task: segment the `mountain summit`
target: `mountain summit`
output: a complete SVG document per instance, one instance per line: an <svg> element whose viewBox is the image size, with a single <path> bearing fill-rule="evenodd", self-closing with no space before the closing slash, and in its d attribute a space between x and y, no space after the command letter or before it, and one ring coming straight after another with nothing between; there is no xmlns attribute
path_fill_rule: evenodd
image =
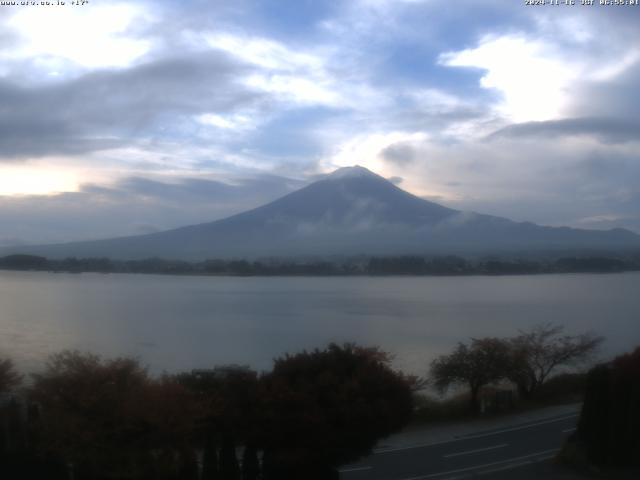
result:
<svg viewBox="0 0 640 480"><path fill-rule="evenodd" d="M271 256L344 255L371 254L375 255L526 252L577 249L601 249L640 248L640 236L622 229L601 231L546 227L527 222L521 223L498 217L454 210L412 195L380 176L360 166L342 168L299 190L258 208L220 220L152 234L95 241L1 249L3 253L30 253L55 258L71 256L84 257L108 257L116 259L134 259L154 257L194 260L231 257L252 258Z"/></svg>
<svg viewBox="0 0 640 480"><path fill-rule="evenodd" d="M348 167L343 167L338 169L327 175L326 174L326 179L336 179L338 180L348 178L374 178L372 177L383 178L378 175L372 172L366 168L358 165Z"/></svg>
<svg viewBox="0 0 640 480"><path fill-rule="evenodd" d="M299 190L257 209L230 218L250 219L263 227L276 224L279 232L287 231L291 233L312 232L323 234L330 230L339 230L344 233L381 227L434 224L455 213L456 211L419 198L397 187L387 180L363 167L357 166L342 168Z"/></svg>

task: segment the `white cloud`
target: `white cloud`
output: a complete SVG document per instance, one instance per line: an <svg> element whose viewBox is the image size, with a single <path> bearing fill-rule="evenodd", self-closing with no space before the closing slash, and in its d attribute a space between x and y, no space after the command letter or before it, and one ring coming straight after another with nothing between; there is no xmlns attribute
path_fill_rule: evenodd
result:
<svg viewBox="0 0 640 480"><path fill-rule="evenodd" d="M292 100L294 103L316 105L339 106L341 102L338 94L334 91L311 78L305 78L301 76L283 75L257 74L249 77L246 81L247 85L275 95L284 100Z"/></svg>
<svg viewBox="0 0 640 480"><path fill-rule="evenodd" d="M65 168L55 167L48 165L33 165L27 164L25 165L6 165L0 166L0 196L29 195L45 195L63 192L73 192L78 190L78 179L76 171Z"/></svg>
<svg viewBox="0 0 640 480"><path fill-rule="evenodd" d="M427 135L422 132L401 132L372 133L357 135L340 144L333 153L322 161L322 166L326 171L330 171L336 168L356 165L360 165L385 176L390 176L387 163L380 156L381 152L386 148L396 143L413 142L423 142L427 140Z"/></svg>
<svg viewBox="0 0 640 480"><path fill-rule="evenodd" d="M294 49L269 39L236 35L226 34L205 34L204 38L210 47L224 51L243 61L258 67L258 73L253 73L244 80L249 86L275 95L278 99L295 103L302 104L336 106L340 105L342 100L334 84L334 79L326 72L327 53L312 53Z"/></svg>
<svg viewBox="0 0 640 480"><path fill-rule="evenodd" d="M9 56L13 58L37 58L39 65L53 75L61 73L57 69L64 69L64 62L70 62L84 68L117 67L126 67L149 51L151 44L148 40L127 36L127 31L135 24L149 18L149 13L139 6L121 3L87 7L25 8L17 9L15 14L5 23L18 34L21 40L20 44L11 50Z"/></svg>
<svg viewBox="0 0 640 480"><path fill-rule="evenodd" d="M640 59L640 50L632 50L614 60L595 68L594 69L589 77L590 80L601 82L605 82L613 79L635 65Z"/></svg>
<svg viewBox="0 0 640 480"><path fill-rule="evenodd" d="M571 84L582 72L582 66L551 57L545 44L532 41L523 36L508 35L499 37L484 37L476 48L441 54L439 61L443 65L455 67L474 67L486 70L480 81L481 86L488 89L493 88L497 89L504 95L504 100L499 106L499 112L517 122L546 120L558 118L565 105L567 90Z"/></svg>
<svg viewBox="0 0 640 480"><path fill-rule="evenodd" d="M220 49L245 61L270 70L274 70L294 72L302 69L318 72L322 71L323 65L322 59L312 54L294 50L278 42L264 38L240 36L226 33L224 34L206 34L205 39L212 48Z"/></svg>
<svg viewBox="0 0 640 480"><path fill-rule="evenodd" d="M469 67L484 70L480 80L481 87L496 90L502 94L502 101L496 105L496 112L512 122L543 121L563 118L571 104L573 93L580 82L591 81L603 82L610 81L636 64L640 59L640 48L621 48L617 43L605 52L591 48L593 39L597 37L597 26L577 18L569 18L562 21L550 20L546 17L537 17L538 32L531 34L485 35L474 48L442 53L438 60L440 64L451 67ZM562 38L567 38L567 49L560 48ZM550 49L549 45L559 45Z"/></svg>
<svg viewBox="0 0 640 480"><path fill-rule="evenodd" d="M227 130L243 130L254 126L252 119L245 115L241 114L237 114L223 115L211 113L199 115L195 118L199 123Z"/></svg>

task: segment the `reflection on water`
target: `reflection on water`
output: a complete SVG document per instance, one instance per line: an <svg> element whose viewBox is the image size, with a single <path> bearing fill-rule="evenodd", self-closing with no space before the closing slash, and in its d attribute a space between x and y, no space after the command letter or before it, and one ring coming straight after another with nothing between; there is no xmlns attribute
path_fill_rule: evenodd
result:
<svg viewBox="0 0 640 480"><path fill-rule="evenodd" d="M640 274L507 276L495 277L399 277L297 278L182 277L137 275L65 274L0 272L0 352L10 355L27 370L37 368L47 354L66 348L88 350L106 355L137 355L155 371L172 371L230 363L248 364L257 369L268 369L273 358L287 352L324 346L329 341L354 341L366 345L379 345L396 355L396 365L412 373L424 373L431 358L450 349L458 341L479 336L509 336L538 322L549 321L565 324L570 333L592 330L607 337L602 355L616 354L640 344Z"/></svg>

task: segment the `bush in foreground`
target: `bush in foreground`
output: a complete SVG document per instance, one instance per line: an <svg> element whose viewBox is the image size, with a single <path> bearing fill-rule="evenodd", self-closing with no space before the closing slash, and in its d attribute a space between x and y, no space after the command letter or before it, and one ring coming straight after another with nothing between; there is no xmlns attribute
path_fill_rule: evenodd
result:
<svg viewBox="0 0 640 480"><path fill-rule="evenodd" d="M94 355L68 351L51 356L44 372L34 376L28 397L42 409L38 421L32 426L37 429L36 447L39 455L59 458L72 465L76 478L140 478L153 472L160 474L179 470L190 455L189 442L195 416L194 403L189 392L179 384L167 378L153 379L135 359L121 358L106 360Z"/></svg>
<svg viewBox="0 0 640 480"><path fill-rule="evenodd" d="M239 367L227 367L171 376L152 377L134 358L104 359L92 354L67 351L51 356L43 371L33 376L33 381L16 407L27 406L30 413L26 423L20 417L17 432L29 432L28 439L6 455L0 450L0 477L9 479L66 478L70 475L77 480L128 479L181 480L210 479L223 480L283 480L294 479L323 480L337 478L336 467L369 453L379 439L401 428L409 421L412 411L412 379L392 370L388 355L375 348L331 344L325 349L285 356L276 360L272 372L259 376L251 370ZM243 447L242 469L236 452L236 447ZM201 467L197 461L198 451L203 453ZM11 374L11 385L18 378Z"/></svg>
<svg viewBox="0 0 640 480"><path fill-rule="evenodd" d="M564 450L564 457L574 462L601 467L640 467L640 346L632 353L618 357L613 362L597 366L590 370L587 377L585 398L577 430Z"/></svg>
<svg viewBox="0 0 640 480"><path fill-rule="evenodd" d="M410 419L413 405L410 379L392 370L389 365L390 357L376 348L364 348L349 344L341 346L332 343L328 348L284 357L276 360L273 371L264 378L262 395L265 415L264 421L265 443L264 478L269 480L308 479L323 479L337 478L336 467L370 453L378 440L402 428Z"/></svg>

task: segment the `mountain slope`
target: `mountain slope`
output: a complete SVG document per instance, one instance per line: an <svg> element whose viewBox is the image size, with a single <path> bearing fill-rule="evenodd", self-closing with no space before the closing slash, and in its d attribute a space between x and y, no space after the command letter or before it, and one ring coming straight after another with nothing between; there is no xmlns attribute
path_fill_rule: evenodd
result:
<svg viewBox="0 0 640 480"><path fill-rule="evenodd" d="M594 231L539 226L531 223L519 223L498 217L457 211L411 195L379 176L361 167L347 167L339 170L308 186L261 207L217 221L152 234L95 241L4 249L1 253L33 253L53 258L99 256L123 259L147 258L153 256L193 260L211 258L312 255L466 253L570 249L612 249L640 247L640 236L625 230Z"/></svg>

